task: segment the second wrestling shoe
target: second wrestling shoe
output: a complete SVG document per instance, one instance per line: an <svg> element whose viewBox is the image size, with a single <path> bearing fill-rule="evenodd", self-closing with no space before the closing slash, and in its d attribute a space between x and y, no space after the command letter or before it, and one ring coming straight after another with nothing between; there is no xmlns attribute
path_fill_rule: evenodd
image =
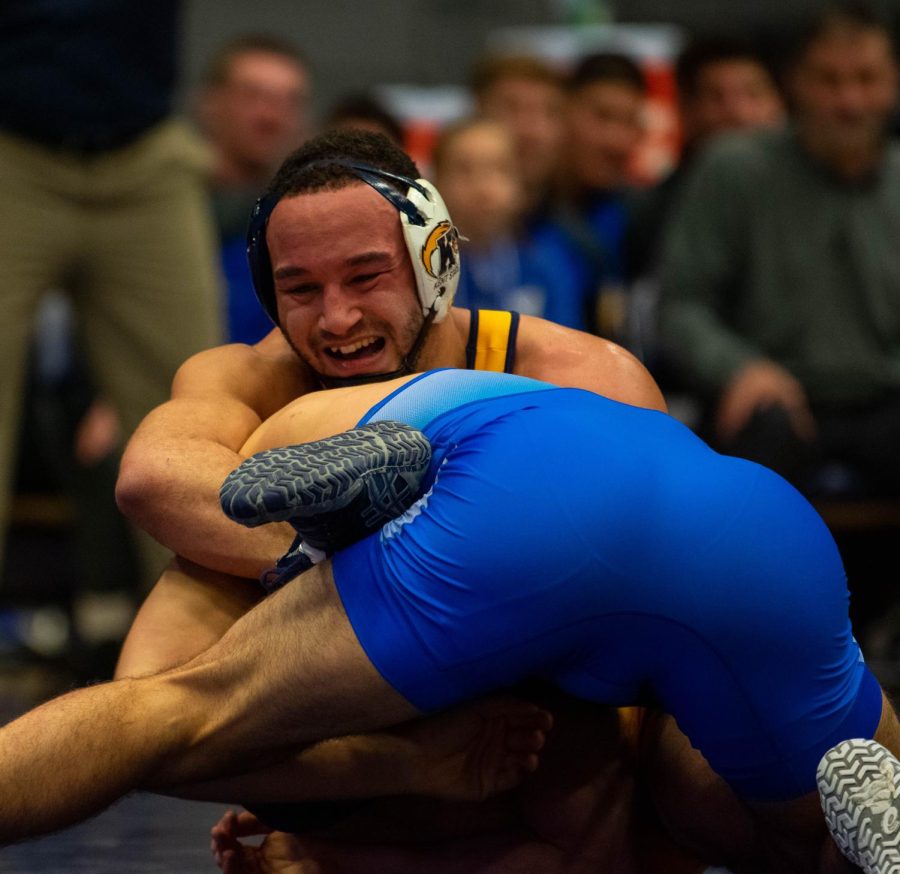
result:
<svg viewBox="0 0 900 874"><path fill-rule="evenodd" d="M851 739L841 742L828 751L820 761L817 771L818 790L822 807L829 830L836 844L844 855L868 874L900 874L900 761L874 740Z"/></svg>
<svg viewBox="0 0 900 874"><path fill-rule="evenodd" d="M317 441L263 451L247 459L227 477L220 491L222 509L233 520L250 527L276 521L288 521L299 533L305 546L329 554L362 538L405 511L418 499L431 459L431 444L421 431L399 422L379 421Z"/></svg>

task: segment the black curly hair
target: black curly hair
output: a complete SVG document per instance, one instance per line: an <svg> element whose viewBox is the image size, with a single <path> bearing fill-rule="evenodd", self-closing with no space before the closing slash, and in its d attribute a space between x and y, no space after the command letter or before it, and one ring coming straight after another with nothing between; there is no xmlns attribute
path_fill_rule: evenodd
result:
<svg viewBox="0 0 900 874"><path fill-rule="evenodd" d="M362 163L413 180L420 176L417 166L405 152L383 134L361 130L331 130L309 140L285 159L266 191L266 197L276 198L321 190L342 188L350 184L360 182L359 176L350 168L339 163L329 163L332 159ZM401 190L397 182L398 191L405 194L405 189Z"/></svg>

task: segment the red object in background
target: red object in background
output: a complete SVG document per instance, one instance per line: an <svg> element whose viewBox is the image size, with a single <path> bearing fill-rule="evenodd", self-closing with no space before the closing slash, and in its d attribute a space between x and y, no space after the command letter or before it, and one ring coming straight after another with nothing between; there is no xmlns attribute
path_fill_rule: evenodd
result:
<svg viewBox="0 0 900 874"><path fill-rule="evenodd" d="M410 119L404 123L404 149L416 163L423 175L427 177L430 173L431 159L435 143L440 131L440 124L434 120Z"/></svg>
<svg viewBox="0 0 900 874"><path fill-rule="evenodd" d="M646 134L633 160L630 173L635 184L642 186L653 184L669 171L677 162L681 146L681 134L678 116L676 84L673 63L659 60L645 60L640 63L647 83L646 123Z"/></svg>

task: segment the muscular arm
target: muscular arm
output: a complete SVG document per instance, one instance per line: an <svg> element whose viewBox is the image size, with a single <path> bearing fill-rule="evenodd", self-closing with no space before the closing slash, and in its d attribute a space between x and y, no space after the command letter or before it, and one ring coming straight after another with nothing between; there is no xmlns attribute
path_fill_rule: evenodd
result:
<svg viewBox="0 0 900 874"><path fill-rule="evenodd" d="M258 770L214 780L180 786L168 793L191 799L273 803L374 798L380 796L423 795L451 801L479 801L516 786L524 774L537 768L539 751L553 722L549 713L530 703L509 697L484 699L390 729L363 735L351 735L306 746L286 759Z"/></svg>
<svg viewBox="0 0 900 874"><path fill-rule="evenodd" d="M287 526L272 525L258 530L243 529L225 517L218 504L218 490L225 476L242 460L238 449L264 418L311 386L303 384L290 358L273 353L274 337L256 347L228 346L201 353L184 364L174 379L172 399L149 414L126 447L117 487L117 500L124 513L170 549L204 567L244 577L255 577L289 546L291 533Z"/></svg>
<svg viewBox="0 0 900 874"><path fill-rule="evenodd" d="M522 316L520 324L515 373L520 375L548 381L564 387L582 388L627 404L665 412L667 408L662 393L650 374L637 358L621 347L604 339L532 317Z"/></svg>

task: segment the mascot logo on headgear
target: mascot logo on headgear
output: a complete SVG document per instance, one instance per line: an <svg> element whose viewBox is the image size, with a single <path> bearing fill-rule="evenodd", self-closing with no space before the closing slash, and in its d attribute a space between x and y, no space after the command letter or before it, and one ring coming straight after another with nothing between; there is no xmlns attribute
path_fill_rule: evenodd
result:
<svg viewBox="0 0 900 874"><path fill-rule="evenodd" d="M425 270L431 277L441 282L446 282L459 271L459 233L449 220L442 220L431 231L422 246L421 255L421 260Z"/></svg>

